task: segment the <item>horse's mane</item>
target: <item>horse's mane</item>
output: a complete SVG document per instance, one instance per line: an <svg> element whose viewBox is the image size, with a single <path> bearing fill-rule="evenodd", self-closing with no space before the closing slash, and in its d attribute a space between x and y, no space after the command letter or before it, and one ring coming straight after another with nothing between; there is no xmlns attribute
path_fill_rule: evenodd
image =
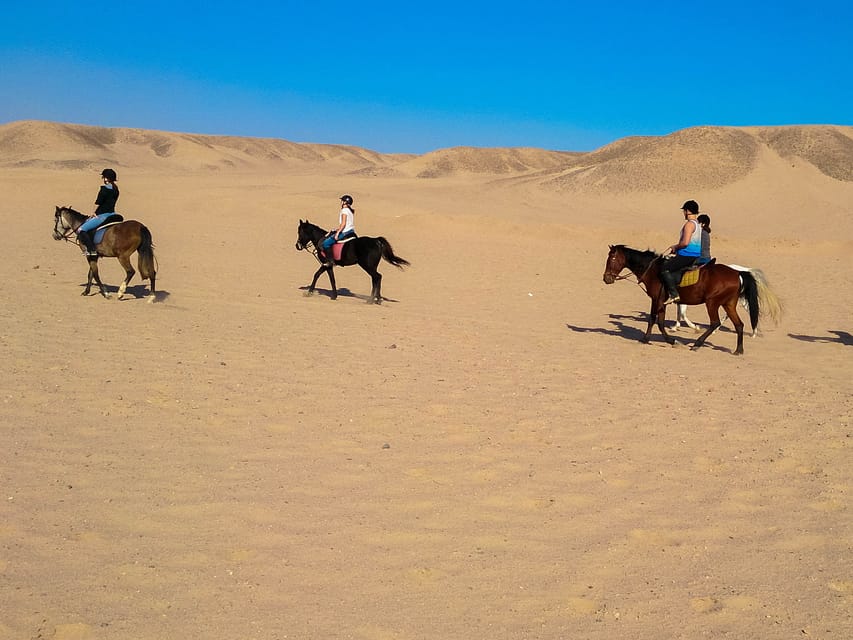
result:
<svg viewBox="0 0 853 640"><path fill-rule="evenodd" d="M65 210L77 216L84 217L84 218L88 217L87 215L80 212L74 209L70 206L64 206L59 208L61 209L59 210Z"/></svg>
<svg viewBox="0 0 853 640"><path fill-rule="evenodd" d="M326 230L310 222L307 219L303 221L300 220L300 224L309 227L313 232L322 234L323 235L327 234Z"/></svg>
<svg viewBox="0 0 853 640"><path fill-rule="evenodd" d="M620 249L625 255L628 262L642 263L644 265L648 265L652 260L663 257L662 255L650 249L642 250L635 249L624 245L614 245L614 249Z"/></svg>

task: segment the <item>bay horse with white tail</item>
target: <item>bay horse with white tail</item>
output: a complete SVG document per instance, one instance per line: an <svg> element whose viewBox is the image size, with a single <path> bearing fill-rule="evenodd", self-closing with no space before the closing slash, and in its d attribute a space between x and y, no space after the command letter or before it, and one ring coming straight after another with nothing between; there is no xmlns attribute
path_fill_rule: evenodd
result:
<svg viewBox="0 0 853 640"><path fill-rule="evenodd" d="M375 237L359 236L333 246L339 248L340 256L329 265L323 264L318 253L318 249L323 239L327 237L329 232L307 221L299 221L297 241L295 245L297 250L307 249L309 245L313 245L313 249L309 249L321 263L321 267L315 273L306 295L313 295L319 276L324 272L328 273L332 289L331 296L333 300L337 298L337 290L333 270L334 264L345 266L357 264L371 276L372 282L371 294L366 303L381 304L381 276L376 269L382 259L401 269L410 264L407 260L395 255L389 242L383 237Z"/></svg>
<svg viewBox="0 0 853 640"><path fill-rule="evenodd" d="M127 220L113 224L109 224L92 232L95 238L97 255L87 256L89 269L86 287L81 295L89 295L93 281L98 285L101 295L109 298L100 279L98 269L98 258L103 257L116 257L126 273L126 277L118 291L118 299L122 299L129 283L136 272L131 265L130 257L134 252L138 252L138 266L141 278L150 280L150 302L156 298L156 266L151 233L146 226L136 220ZM78 228L89 218L85 215L69 207L56 206L53 239L77 243L76 236L72 239Z"/></svg>
<svg viewBox="0 0 853 640"><path fill-rule="evenodd" d="M691 329L697 333L701 333L703 329L698 325L692 322L687 315L687 305L678 303L674 329L677 331L681 330L682 324ZM756 269L736 264L726 265L740 272L750 272L756 280L763 281L764 286L769 286L766 277L761 269ZM748 312L749 307L742 296L739 301L742 308ZM758 336L758 329L754 325L752 328L751 337L754 338ZM724 310L721 314L721 324L725 324L727 317Z"/></svg>
<svg viewBox="0 0 853 640"><path fill-rule="evenodd" d="M709 264L700 268L697 283L679 288L680 303L690 305L705 304L711 324L692 346L693 351L703 345L705 341L721 324L719 313L721 306L731 320L737 334L737 344L734 355L743 355L743 323L738 315L737 308L739 298L743 297L747 302L752 327L757 328L762 309L776 322L781 316L781 308L778 299L763 279L759 280L750 272L740 272L723 264ZM664 324L666 308L664 304L666 293L659 276L660 261L665 257L650 250L642 251L619 245L612 245L609 249L603 279L607 285L627 276L619 276L626 268L632 273L651 299L648 327L641 341L648 342L655 322L667 342L674 345L675 339L667 333Z"/></svg>

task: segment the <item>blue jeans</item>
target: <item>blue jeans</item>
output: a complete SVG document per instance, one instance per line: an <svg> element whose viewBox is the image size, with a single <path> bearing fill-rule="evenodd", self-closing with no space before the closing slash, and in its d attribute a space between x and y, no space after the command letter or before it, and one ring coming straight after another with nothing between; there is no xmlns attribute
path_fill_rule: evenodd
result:
<svg viewBox="0 0 853 640"><path fill-rule="evenodd" d="M321 243L321 249L325 252L332 247L335 243L345 239L356 235L354 230L350 230L341 234L338 240L336 240L333 233L326 237Z"/></svg>
<svg viewBox="0 0 853 640"><path fill-rule="evenodd" d="M78 232L81 231L90 231L94 229L99 225L105 221L107 217L114 215L113 212L99 214L88 219L78 228Z"/></svg>

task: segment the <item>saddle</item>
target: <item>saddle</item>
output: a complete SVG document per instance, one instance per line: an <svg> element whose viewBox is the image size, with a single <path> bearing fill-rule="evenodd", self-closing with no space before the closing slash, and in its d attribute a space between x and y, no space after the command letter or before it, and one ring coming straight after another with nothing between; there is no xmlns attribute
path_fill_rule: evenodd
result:
<svg viewBox="0 0 853 640"><path fill-rule="evenodd" d="M333 244L330 249L332 253L332 258L336 261L340 261L344 245L350 241L355 239L358 237L355 235L337 241Z"/></svg>
<svg viewBox="0 0 853 640"><path fill-rule="evenodd" d="M108 218L106 222L97 227L92 233L93 240L95 244L100 243L107 228L117 225L124 221L123 217L119 214L116 214Z"/></svg>
<svg viewBox="0 0 853 640"><path fill-rule="evenodd" d="M681 287L687 287L696 284L698 281L701 269L713 265L717 258L712 258L703 263L696 263L683 272L681 280L678 286Z"/></svg>

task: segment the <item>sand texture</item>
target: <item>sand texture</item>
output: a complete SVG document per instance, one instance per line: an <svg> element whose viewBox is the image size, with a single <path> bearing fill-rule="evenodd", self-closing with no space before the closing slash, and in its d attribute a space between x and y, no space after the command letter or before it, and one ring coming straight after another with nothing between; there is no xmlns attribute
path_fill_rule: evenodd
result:
<svg viewBox="0 0 853 640"><path fill-rule="evenodd" d="M386 155L352 147L29 122L0 125L0 268L0 639L357 639L775 639L853 637L853 523L851 516L853 407L853 127L696 128L659 138L628 138L588 154L522 149L448 149L421 155ZM655 330L651 344L641 345L649 299L630 279L606 286L601 279L610 243L663 250L678 238L682 202L690 197L711 215L716 258L762 269L785 308L780 324L764 323L738 358L729 324L692 352L694 333L681 331L673 348ZM123 300L81 295L87 268L78 248L51 238L56 204L91 213L102 167L116 168L122 192L118 210L151 228L159 268L155 301L137 274ZM366 305L371 280L357 266L335 269L340 296L332 302L325 275L315 296L304 295L318 262L294 246L299 219L333 227L341 193L354 195L358 233L386 237L411 268L381 264L383 305ZM115 260L103 259L100 274L114 295L124 274ZM704 307L692 307L691 320L708 323Z"/></svg>

